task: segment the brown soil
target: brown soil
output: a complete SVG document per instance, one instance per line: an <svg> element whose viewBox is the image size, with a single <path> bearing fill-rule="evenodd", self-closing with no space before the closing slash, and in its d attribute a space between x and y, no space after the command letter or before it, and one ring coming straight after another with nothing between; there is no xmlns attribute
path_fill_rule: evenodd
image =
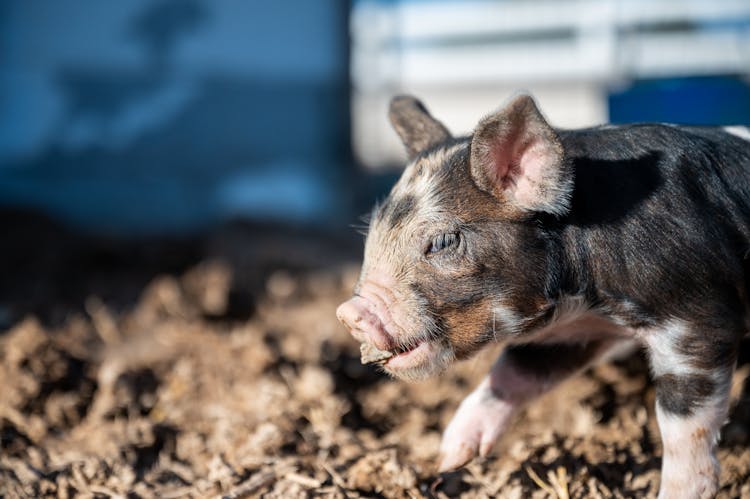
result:
<svg viewBox="0 0 750 499"><path fill-rule="evenodd" d="M471 463L465 470L440 476L433 471L441 433L460 401L482 377L498 348L458 365L442 377L415 385L391 380L359 362L359 347L336 321L333 310L351 289L358 268L339 243L322 237L235 227L201 240L123 245L75 237L64 231L19 231L17 225L3 251L2 275L13 276L1 285L0 321L8 324L0 336L0 497L318 497L653 497L658 489L661 450L653 413L654 392L642 357L601 366L573 380L531 405L515 422L490 459ZM735 380L732 418L725 428L720 453L722 468L720 497L750 497L750 396L742 389L750 368L743 356Z"/></svg>

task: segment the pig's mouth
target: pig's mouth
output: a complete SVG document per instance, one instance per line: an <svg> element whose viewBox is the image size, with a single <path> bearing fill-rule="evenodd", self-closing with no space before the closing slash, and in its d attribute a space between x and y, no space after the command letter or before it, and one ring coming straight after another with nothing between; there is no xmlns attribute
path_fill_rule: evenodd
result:
<svg viewBox="0 0 750 499"><path fill-rule="evenodd" d="M361 359L363 364L376 363L384 364L385 363L392 358L400 356L405 356L421 346L423 342L422 340L411 341L410 343L396 346L389 350L382 350L366 339L364 339L360 345Z"/></svg>
<svg viewBox="0 0 750 499"><path fill-rule="evenodd" d="M360 343L362 364L378 364L387 372L400 378L421 379L439 371L451 357L451 351L443 342L425 332L410 332L401 326L402 321L396 322L387 303L374 297L370 298L357 294L352 298L337 308L337 316Z"/></svg>
<svg viewBox="0 0 750 499"><path fill-rule="evenodd" d="M377 364L393 374L397 374L403 370L418 368L433 362L440 352L440 347L430 340L420 338L411 341L405 344L386 351L380 350L369 343L362 343L360 348L361 352L361 360L363 364Z"/></svg>
<svg viewBox="0 0 750 499"><path fill-rule="evenodd" d="M424 344L424 341L418 340L407 346L397 347L390 352L395 356L404 355L408 354L412 352L419 347Z"/></svg>
<svg viewBox="0 0 750 499"><path fill-rule="evenodd" d="M397 369L408 368L423 364L429 361L432 353L435 349L431 342L424 340L418 340L406 346L397 348L392 351L393 356L385 360L384 365L387 369Z"/></svg>

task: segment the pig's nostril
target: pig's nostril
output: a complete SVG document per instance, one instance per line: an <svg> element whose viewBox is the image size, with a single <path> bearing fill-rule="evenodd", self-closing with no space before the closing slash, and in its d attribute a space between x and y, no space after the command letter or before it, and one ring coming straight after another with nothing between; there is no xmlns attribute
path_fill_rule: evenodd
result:
<svg viewBox="0 0 750 499"><path fill-rule="evenodd" d="M354 325L362 321L362 316L358 312L348 301L337 308L336 315L339 321L347 328L352 329Z"/></svg>

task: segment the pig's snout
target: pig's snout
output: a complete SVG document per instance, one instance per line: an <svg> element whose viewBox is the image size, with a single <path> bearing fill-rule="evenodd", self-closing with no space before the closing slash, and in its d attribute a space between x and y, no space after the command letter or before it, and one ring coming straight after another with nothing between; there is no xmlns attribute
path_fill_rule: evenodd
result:
<svg viewBox="0 0 750 499"><path fill-rule="evenodd" d="M384 370L395 376L410 380L424 379L443 370L454 357L452 349L429 335L418 320L411 319L405 310L408 300L398 293L392 286L388 287L380 281L366 280L357 288L354 296L337 308L337 317L350 331L354 338L360 342L361 361L365 364L379 363Z"/></svg>
<svg viewBox="0 0 750 499"><path fill-rule="evenodd" d="M356 340L362 343L367 343L371 344L377 348L385 351L392 350L394 346L394 342L391 337L386 331L385 326L379 316L372 311L372 307L367 300L360 296L354 296L354 297L340 305L336 312L337 317L342 324L348 328Z"/></svg>
<svg viewBox="0 0 750 499"><path fill-rule="evenodd" d="M363 319L363 309L356 301L357 296L341 304L336 311L336 315L339 321L350 330L356 329Z"/></svg>

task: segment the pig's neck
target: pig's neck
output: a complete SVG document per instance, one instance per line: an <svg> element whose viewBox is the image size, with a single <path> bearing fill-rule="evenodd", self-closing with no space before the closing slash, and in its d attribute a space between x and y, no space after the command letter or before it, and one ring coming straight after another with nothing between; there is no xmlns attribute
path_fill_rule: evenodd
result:
<svg viewBox="0 0 750 499"><path fill-rule="evenodd" d="M541 225L546 245L546 282L544 292L547 307L531 324L536 329L547 326L563 317L586 310L631 329L643 327L656 316L648 307L649 301L643 290L639 289L638 282L644 277L642 268L638 273L631 270L627 254L628 248L621 238L625 229L615 225L610 227L594 226L590 227L577 224L574 217L542 221Z"/></svg>
<svg viewBox="0 0 750 499"><path fill-rule="evenodd" d="M618 312L626 298L619 295L613 282L608 282L597 267L595 254L602 249L590 246L589 234L564 219L539 220L540 233L546 245L546 279L543 292L543 306L527 316L523 333L510 341L525 343L530 341L554 343L576 341L596 341L605 339L630 337L637 324L628 324L628 319Z"/></svg>

